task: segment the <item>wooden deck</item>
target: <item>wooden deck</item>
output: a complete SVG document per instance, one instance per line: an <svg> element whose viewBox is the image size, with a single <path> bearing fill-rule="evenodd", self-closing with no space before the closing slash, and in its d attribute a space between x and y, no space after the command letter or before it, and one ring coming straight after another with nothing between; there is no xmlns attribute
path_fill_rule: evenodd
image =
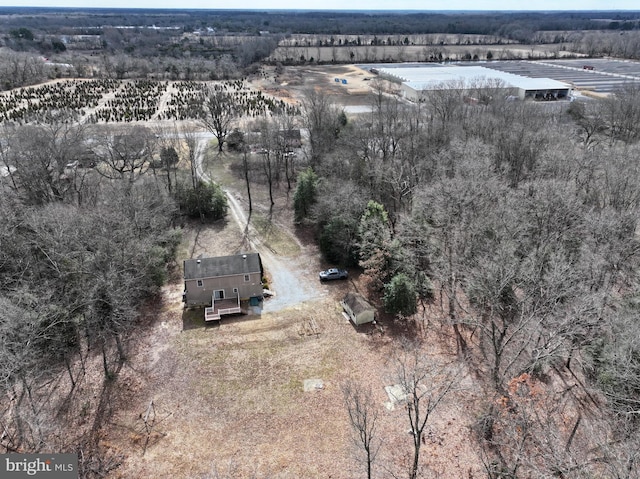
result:
<svg viewBox="0 0 640 479"><path fill-rule="evenodd" d="M205 307L205 322L220 320L222 315L233 314L242 312L240 305L239 298L228 298L230 299L214 300L212 307Z"/></svg>

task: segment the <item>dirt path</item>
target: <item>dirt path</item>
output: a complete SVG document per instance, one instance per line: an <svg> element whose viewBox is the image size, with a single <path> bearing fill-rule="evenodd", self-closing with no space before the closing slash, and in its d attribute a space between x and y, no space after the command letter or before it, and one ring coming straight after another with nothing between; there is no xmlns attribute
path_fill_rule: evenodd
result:
<svg viewBox="0 0 640 479"><path fill-rule="evenodd" d="M231 214L244 233L244 237L247 244L261 255L263 264L269 273L271 281L270 288L276 295L266 300L263 308L263 312L274 312L319 297L317 285L309 281L309 272L300 267L299 261L279 256L272 251L261 241L260 236L250 222L248 216L235 196L230 191L225 190L228 200Z"/></svg>
<svg viewBox="0 0 640 479"><path fill-rule="evenodd" d="M124 82L115 89L104 94L102 96L95 107L87 108L84 109L84 114L79 121L80 124L86 124L90 117L97 111L101 109L105 108L108 102L115 99L118 93L124 89Z"/></svg>
<svg viewBox="0 0 640 479"><path fill-rule="evenodd" d="M317 282L310 279L316 276L310 271L301 264L299 259L279 256L273 251L261 240L260 235L250 221L249 213L245 210L232 191L224 189L228 202L230 215L243 233L243 241L247 248L259 253L270 280L269 289L276 295L265 300L263 308L264 313L279 311L306 301L324 296L323 292ZM203 169L204 154L211 136L201 135L196 148L196 172L201 180L210 182L211 178ZM304 258L309 256L302 254L298 258ZM304 248L296 238L299 247Z"/></svg>
<svg viewBox="0 0 640 479"><path fill-rule="evenodd" d="M158 102L157 109L154 115L152 116L151 121L155 121L159 120L161 114L165 112L168 104L171 99L172 95L178 91L175 86L174 82L167 82L167 88L162 94Z"/></svg>

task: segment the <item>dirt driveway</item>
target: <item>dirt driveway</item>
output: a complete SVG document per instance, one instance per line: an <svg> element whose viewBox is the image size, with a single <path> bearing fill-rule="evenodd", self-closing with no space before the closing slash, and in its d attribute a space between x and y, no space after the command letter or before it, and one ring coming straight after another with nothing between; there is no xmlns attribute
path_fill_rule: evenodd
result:
<svg viewBox="0 0 640 479"><path fill-rule="evenodd" d="M297 258L289 258L277 254L263 238L250 219L247 205L243 204L243 197L229 185L224 190L226 194L229 208L228 219L234 221L242 239L240 250L228 254L234 254L243 251L259 252L269 280L269 290L276 295L266 299L263 304L263 312L274 312L322 296L317 277L318 267L316 265L319 257L314 247L306 248L289 230L284 224L271 216L270 221L275 223L269 227L281 229L288 242L293 242L300 253ZM210 175L203 166L207 144L211 139L210 135L202 134L199 139L196 151L196 172L203 181L211 181ZM205 255L221 255L213 251L198 253ZM300 261L300 257L305 258L304 263Z"/></svg>

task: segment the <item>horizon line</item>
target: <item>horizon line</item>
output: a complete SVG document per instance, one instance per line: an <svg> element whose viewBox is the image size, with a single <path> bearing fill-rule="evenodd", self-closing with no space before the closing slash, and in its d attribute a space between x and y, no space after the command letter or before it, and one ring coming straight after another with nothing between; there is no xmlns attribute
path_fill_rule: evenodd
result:
<svg viewBox="0 0 640 479"><path fill-rule="evenodd" d="M548 12L557 13L575 13L640 12L640 9L587 9L583 10L554 8L536 9L381 9L347 8L343 9L329 8L300 9L296 8L205 8L141 7L102 7L84 6L80 7L68 6L31 6L9 5L0 5L0 9L39 10L57 10L94 11L103 10L112 11L116 10L123 11L199 11L203 12L210 11L235 12L279 12L306 13L323 12L365 13L369 12L378 13L482 13L544 13Z"/></svg>

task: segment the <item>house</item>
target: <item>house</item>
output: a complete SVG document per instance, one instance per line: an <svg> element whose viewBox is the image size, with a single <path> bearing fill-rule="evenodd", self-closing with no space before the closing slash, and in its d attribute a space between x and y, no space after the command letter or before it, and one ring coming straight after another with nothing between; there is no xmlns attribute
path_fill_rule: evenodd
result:
<svg viewBox="0 0 640 479"><path fill-rule="evenodd" d="M300 129L283 129L278 131L278 135L280 144L284 146L286 150L287 149L291 149L300 148L302 144L301 133Z"/></svg>
<svg viewBox="0 0 640 479"><path fill-rule="evenodd" d="M341 303L342 306L349 319L356 325L372 322L375 320L376 309L361 295L353 292L349 292L345 296Z"/></svg>
<svg viewBox="0 0 640 479"><path fill-rule="evenodd" d="M262 263L258 253L247 253L235 255L184 260L184 290L183 297L186 307L199 306L205 306L205 321L219 320L223 314L243 313L242 302L254 304L262 298L263 289L262 282Z"/></svg>

